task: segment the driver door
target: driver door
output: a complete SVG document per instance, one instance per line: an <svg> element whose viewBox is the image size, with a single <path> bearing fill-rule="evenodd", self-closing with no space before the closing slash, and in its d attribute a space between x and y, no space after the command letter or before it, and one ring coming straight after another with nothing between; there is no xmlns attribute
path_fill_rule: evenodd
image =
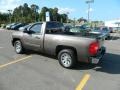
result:
<svg viewBox="0 0 120 90"><path fill-rule="evenodd" d="M28 33L24 33L23 37L24 39L24 43L26 47L26 48L34 50L38 50L37 51L42 49L42 43L43 45L42 41L43 43L42 35L41 31L42 23L38 23L33 25L32 25L29 30Z"/></svg>

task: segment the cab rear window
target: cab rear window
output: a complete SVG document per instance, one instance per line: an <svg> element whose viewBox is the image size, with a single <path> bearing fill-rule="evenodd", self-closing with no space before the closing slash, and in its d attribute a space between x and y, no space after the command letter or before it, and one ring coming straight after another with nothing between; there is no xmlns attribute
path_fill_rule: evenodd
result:
<svg viewBox="0 0 120 90"><path fill-rule="evenodd" d="M63 32L63 28L64 28L63 24L58 22L47 22L46 29L46 34L55 34L56 33L57 34Z"/></svg>

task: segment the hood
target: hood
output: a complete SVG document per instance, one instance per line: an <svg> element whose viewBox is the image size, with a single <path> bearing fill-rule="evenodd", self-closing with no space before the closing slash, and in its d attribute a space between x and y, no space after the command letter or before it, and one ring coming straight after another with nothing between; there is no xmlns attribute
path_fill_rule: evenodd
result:
<svg viewBox="0 0 120 90"><path fill-rule="evenodd" d="M14 37L19 37L23 36L23 32L21 31L15 31L17 32L13 32L12 35Z"/></svg>

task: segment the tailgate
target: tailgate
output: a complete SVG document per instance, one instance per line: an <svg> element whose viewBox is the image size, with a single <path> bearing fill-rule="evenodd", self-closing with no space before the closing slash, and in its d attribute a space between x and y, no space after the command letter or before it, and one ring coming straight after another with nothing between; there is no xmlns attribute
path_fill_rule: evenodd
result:
<svg viewBox="0 0 120 90"><path fill-rule="evenodd" d="M105 34L97 33L89 32L87 35L88 38L96 38L97 42L98 41L100 48L103 46L105 39L106 35Z"/></svg>
<svg viewBox="0 0 120 90"><path fill-rule="evenodd" d="M100 49L103 45L105 40L105 35L100 35L96 38L99 43Z"/></svg>

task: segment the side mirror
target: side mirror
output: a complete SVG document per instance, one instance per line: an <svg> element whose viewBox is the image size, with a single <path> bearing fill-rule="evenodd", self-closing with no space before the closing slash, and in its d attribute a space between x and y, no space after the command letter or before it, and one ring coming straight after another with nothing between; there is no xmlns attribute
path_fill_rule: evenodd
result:
<svg viewBox="0 0 120 90"><path fill-rule="evenodd" d="M29 31L26 27L24 31L22 32L27 33L29 32Z"/></svg>
<svg viewBox="0 0 120 90"><path fill-rule="evenodd" d="M29 29L28 27L27 29L26 29L23 31L24 33L33 34L34 32L30 30Z"/></svg>

